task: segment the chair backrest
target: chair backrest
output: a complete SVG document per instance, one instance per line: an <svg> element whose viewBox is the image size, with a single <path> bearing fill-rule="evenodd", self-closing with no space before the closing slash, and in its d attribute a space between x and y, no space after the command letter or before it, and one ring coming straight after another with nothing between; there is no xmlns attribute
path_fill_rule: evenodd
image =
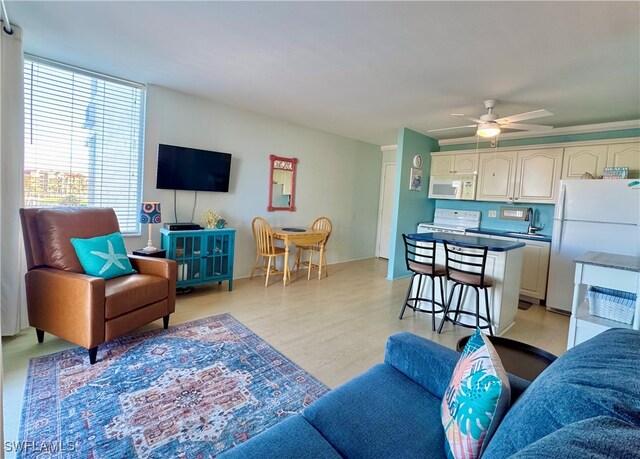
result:
<svg viewBox="0 0 640 459"><path fill-rule="evenodd" d="M51 207L49 208L23 208L19 210L22 226L28 270L43 266L80 273L85 273L70 241L71 237L84 239L109 234L120 231L118 220L114 210L110 208L84 207Z"/></svg>
<svg viewBox="0 0 640 459"><path fill-rule="evenodd" d="M327 217L322 216L316 219L312 225L312 229L319 231L325 231L328 233L326 238L324 241L325 245L327 243L332 231L332 224L331 220Z"/></svg>
<svg viewBox="0 0 640 459"><path fill-rule="evenodd" d="M432 273L435 273L436 245L436 241L420 241L411 237L411 235L402 234L405 247L405 261L408 270L415 272L415 266L412 268L411 264L417 264L426 267L430 267Z"/></svg>
<svg viewBox="0 0 640 459"><path fill-rule="evenodd" d="M484 246L474 246L466 244L461 245L454 241L448 241L443 241L445 250L447 279L451 277L450 273L455 272L474 275L479 277L480 286L484 284L485 278L486 261L487 257L488 247Z"/></svg>
<svg viewBox="0 0 640 459"><path fill-rule="evenodd" d="M268 222L261 217L255 217L252 222L253 233L256 243L256 250L259 255L275 255L275 245L273 232Z"/></svg>

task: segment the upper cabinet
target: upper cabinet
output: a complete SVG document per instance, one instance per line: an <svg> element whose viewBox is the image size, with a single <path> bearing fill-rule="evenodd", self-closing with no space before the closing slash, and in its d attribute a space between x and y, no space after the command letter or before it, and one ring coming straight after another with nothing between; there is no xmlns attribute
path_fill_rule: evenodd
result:
<svg viewBox="0 0 640 459"><path fill-rule="evenodd" d="M607 157L608 145L591 145L589 146L565 147L564 154L562 179L580 179L586 172L595 177L603 175L603 170L607 163Z"/></svg>
<svg viewBox="0 0 640 459"><path fill-rule="evenodd" d="M608 146L607 163L607 167L629 167L628 178L636 179L640 177L640 143L636 142L630 143L612 144Z"/></svg>
<svg viewBox="0 0 640 459"><path fill-rule="evenodd" d="M595 177L603 176L604 167L629 167L628 178L640 178L640 144L636 142L632 143L605 144L567 147L564 150L564 155L562 179L580 179L586 172Z"/></svg>
<svg viewBox="0 0 640 459"><path fill-rule="evenodd" d="M475 153L459 153L455 154L447 153L432 153L430 175L434 176L451 175L472 175L477 174L478 160L478 155Z"/></svg>
<svg viewBox="0 0 640 459"><path fill-rule="evenodd" d="M481 153L479 157L479 174L477 200L490 201L507 201L531 203L553 203L556 197L557 185L562 166L562 148L551 148L531 150Z"/></svg>

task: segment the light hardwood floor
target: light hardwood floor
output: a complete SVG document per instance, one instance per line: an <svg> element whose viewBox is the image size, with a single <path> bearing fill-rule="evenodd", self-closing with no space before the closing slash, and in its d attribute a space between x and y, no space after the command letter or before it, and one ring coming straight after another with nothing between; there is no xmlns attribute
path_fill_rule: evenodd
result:
<svg viewBox="0 0 640 459"><path fill-rule="evenodd" d="M331 388L336 387L383 360L386 340L391 334L406 330L453 348L460 337L470 334L470 329L446 325L441 335L431 331L431 316L407 310L402 321L398 316L408 285L408 278L395 281L386 281L387 261L380 259L368 259L329 266L329 276L320 280L313 278L308 282L303 269L288 287L283 287L279 275L266 289L262 278L235 280L233 292L228 292L226 283L197 289L190 294L178 296L176 311L171 317L171 325L222 313L228 312L277 349ZM44 344L37 344L34 329L28 329L16 336L3 339L4 379L5 441L16 440L28 359L72 347L69 343L46 333ZM517 323L503 336L531 344L558 355L565 351L568 331L568 317L548 312L542 307L534 305L527 311L519 310L516 317ZM148 325L144 329L162 328L161 320ZM98 359L103 357L98 350Z"/></svg>

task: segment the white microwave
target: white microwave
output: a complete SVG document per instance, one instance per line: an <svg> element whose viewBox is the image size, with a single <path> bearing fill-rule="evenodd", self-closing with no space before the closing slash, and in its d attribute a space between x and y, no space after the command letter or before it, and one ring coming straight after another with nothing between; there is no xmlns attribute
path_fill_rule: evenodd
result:
<svg viewBox="0 0 640 459"><path fill-rule="evenodd" d="M428 198L434 199L475 200L476 184L477 177L473 175L461 175L457 176L451 175L445 176L430 176L429 191Z"/></svg>

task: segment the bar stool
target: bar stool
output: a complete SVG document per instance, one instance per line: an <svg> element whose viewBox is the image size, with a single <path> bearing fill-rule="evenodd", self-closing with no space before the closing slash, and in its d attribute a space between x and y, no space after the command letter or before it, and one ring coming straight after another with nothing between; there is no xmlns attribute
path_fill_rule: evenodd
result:
<svg viewBox="0 0 640 459"><path fill-rule="evenodd" d="M445 267L435 264L436 245L436 241L422 241L412 238L411 235L402 234L405 246L405 257L407 269L413 273L399 318L402 319L406 308L408 307L414 311L428 313L432 314L432 330L435 331L435 314L440 313L444 311L445 296L443 282L443 278L446 274ZM427 278L431 279L431 298L420 297L423 285L422 281ZM435 278L439 279L441 297L441 301L436 301L435 296ZM430 310L420 308L420 302L432 304ZM411 295L415 279L418 278L417 288L413 297Z"/></svg>
<svg viewBox="0 0 640 459"><path fill-rule="evenodd" d="M485 276L488 247L484 246L474 246L445 240L444 244L446 260L446 273L447 279L454 282L443 316L437 332L441 333L444 323L448 321L456 325L473 328L489 329L489 334L493 335L489 305L488 289L493 286L493 280ZM475 313L461 309L462 300L465 289L470 287L476 292L476 308ZM484 290L486 317L480 314L480 290ZM475 317L475 325L459 321L458 318L461 314ZM451 308L456 288L459 288L456 308L452 310ZM486 325L480 325L482 320Z"/></svg>

